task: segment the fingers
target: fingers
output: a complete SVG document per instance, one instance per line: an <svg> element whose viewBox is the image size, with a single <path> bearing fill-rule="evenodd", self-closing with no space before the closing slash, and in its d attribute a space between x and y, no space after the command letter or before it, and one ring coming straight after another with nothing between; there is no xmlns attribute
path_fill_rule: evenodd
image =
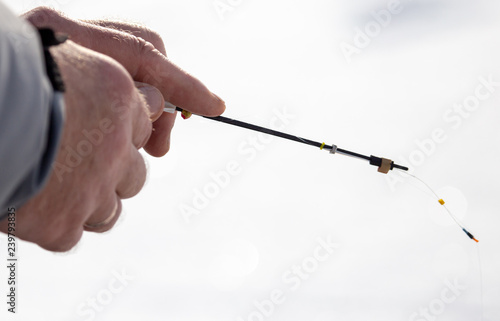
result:
<svg viewBox="0 0 500 321"><path fill-rule="evenodd" d="M24 15L30 22L39 27L48 26L57 31L69 34L72 40L90 49L100 52L113 58L125 67L134 80L149 84L159 89L165 99L177 106L197 114L208 116L217 116L224 112L225 104L219 97L213 94L197 79L184 71L168 60L161 37L148 29L135 24L101 21L85 21L73 20L52 9L44 8L38 8ZM175 119L175 114L163 114L154 122L154 130L144 149L152 155L159 157L168 152L170 144L170 135ZM143 141L135 141L136 146L143 146Z"/></svg>
<svg viewBox="0 0 500 321"><path fill-rule="evenodd" d="M100 52L113 58L123 65L136 81L148 83L159 89L165 99L177 106L197 114L208 116L217 116L224 112L225 104L219 97L213 94L197 79L176 66L150 43L143 39L115 29L106 28L83 21L73 20L63 16L56 11L44 8L27 14L27 18L36 25L36 21L40 21L60 32L68 33L72 40L90 49ZM40 19L40 17L50 17Z"/></svg>
<svg viewBox="0 0 500 321"><path fill-rule="evenodd" d="M156 157L160 157L164 155L169 151L170 147L170 141L171 131L174 125L176 113L172 114L164 113L160 119L153 124L154 130L151 135L147 143L143 149L151 155Z"/></svg>
<svg viewBox="0 0 500 321"><path fill-rule="evenodd" d="M145 103L146 111L151 121L155 121L163 114L163 110L165 102L161 93L158 89L148 84L139 82L135 82L136 87L142 95L144 99Z"/></svg>
<svg viewBox="0 0 500 321"><path fill-rule="evenodd" d="M78 63L63 62L62 72L68 89L66 94L68 115L66 124L69 129L64 136L66 146L78 146L82 139L79 133L102 124L102 119L106 121L108 131L100 136L101 143L93 145L91 157L80 157L79 164L61 177L51 176L52 183L33 204L33 209L39 209L41 204L48 204L44 213L58 213L59 222L46 221L44 226L52 226L61 240L67 233L69 225L73 232L59 249L72 246L72 241L80 239L82 229L97 232L107 231L116 223L121 212L121 200L136 195L144 185L146 178L146 166L138 150L142 147L154 156L164 155L170 147L170 133L175 120L175 114L162 114L165 99L182 108L201 115L214 116L221 114L225 108L224 102L205 87L201 82L172 63L166 56L163 43L158 35L138 26L110 23L104 27L102 23L92 23L70 19L52 9L40 8L24 15L36 27L50 27L56 31L68 34L73 41L91 50L71 46L65 53ZM68 158L60 152L56 161L66 165ZM46 242L37 242L56 248L55 243L50 239ZM108 65L108 69L99 68L99 62ZM71 186L78 186L77 192L71 194ZM144 83L133 86L132 79ZM95 54L93 50L110 57ZM118 106L109 102L120 101ZM122 102L126 112L121 112ZM108 86L97 86L102 82ZM121 66L116 71L115 64ZM109 87L114 90L102 90ZM60 197L67 194L71 197Z"/></svg>
<svg viewBox="0 0 500 321"><path fill-rule="evenodd" d="M147 169L144 160L142 156L135 147L130 146L130 153L129 160L119 174L118 182L114 192L99 202L97 207L93 212L86 220L83 227L85 231L100 232L104 232L111 229L119 218L122 208L121 199L126 199L135 196L142 188L146 180ZM110 190L106 186L105 191Z"/></svg>
<svg viewBox="0 0 500 321"><path fill-rule="evenodd" d="M89 216L83 226L85 231L100 232L104 232L110 230L119 218L122 208L121 199L126 199L135 196L143 188L147 175L147 170L146 165L142 156L139 152L136 147L130 144L129 151L129 155L122 157L128 161L123 162L123 165L116 175L117 183L113 193L105 199L101 199L98 203L97 209ZM103 189L106 191L110 190L110 186ZM103 197L98 195L98 198Z"/></svg>
<svg viewBox="0 0 500 321"><path fill-rule="evenodd" d="M130 145L130 149L128 158L129 160L126 165L122 170L120 174L116 188L116 194L122 199L130 198L134 196L141 190L145 183L147 174L147 170L145 162L142 156L135 147L131 146Z"/></svg>
<svg viewBox="0 0 500 321"><path fill-rule="evenodd" d="M144 45L140 53L135 56L136 70L135 79L152 84L160 90L166 100L179 107L197 114L205 116L217 116L223 113L225 109L225 103L217 96L209 91L201 82L178 67L170 61L164 56L160 55L158 51L153 50L146 45Z"/></svg>
<svg viewBox="0 0 500 321"><path fill-rule="evenodd" d="M139 82L136 82L136 86L145 99L145 104L150 115L150 120L154 122L151 127L138 117L135 122L134 128L139 128L139 131L143 133L135 134L137 137L134 144L138 149L142 147L151 155L157 157L163 156L169 151L170 145L170 135L175 122L176 114L163 113L165 101L158 89L147 84ZM139 137L143 137L142 142Z"/></svg>
<svg viewBox="0 0 500 321"><path fill-rule="evenodd" d="M156 124L163 122L157 120L163 113L164 101L160 92L155 88L146 84L136 82L136 86L138 87L138 91L140 95L134 111L131 118L132 124L132 142L136 149L139 149L146 146L157 129L162 127ZM153 128L152 122L156 121L154 124L155 128ZM163 139L165 135L161 135ZM168 134L171 133L169 129Z"/></svg>
<svg viewBox="0 0 500 321"><path fill-rule="evenodd" d="M115 194L108 196L108 199L101 203L99 207L92 214L87 220L84 225L84 230L94 232L101 233L110 230L115 224L119 218L122 210L122 206L120 198L119 198Z"/></svg>
<svg viewBox="0 0 500 321"><path fill-rule="evenodd" d="M162 99L160 112L157 117L152 117L153 125L153 131L147 143L144 147L145 151L151 155L157 157L163 156L169 151L171 131L175 123L176 113L172 114L166 114L162 116L163 112L164 100ZM166 57L167 55L164 43L160 35L148 28L139 24L126 22L101 20L85 20L83 21L106 28L109 28L124 32L143 39L151 44ZM146 85L145 83L136 82L136 87L140 88Z"/></svg>
<svg viewBox="0 0 500 321"><path fill-rule="evenodd" d="M82 20L82 21L106 28L114 29L123 32L128 33L134 36L139 37L150 43L159 51L165 56L167 56L163 40L159 34L152 30L148 28L137 23L123 22L118 21L96 20Z"/></svg>

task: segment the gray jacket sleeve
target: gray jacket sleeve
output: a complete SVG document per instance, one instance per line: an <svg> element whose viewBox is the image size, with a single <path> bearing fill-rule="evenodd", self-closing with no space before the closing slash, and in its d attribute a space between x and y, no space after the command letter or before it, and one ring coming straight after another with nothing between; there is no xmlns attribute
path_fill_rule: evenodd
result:
<svg viewBox="0 0 500 321"><path fill-rule="evenodd" d="M63 124L63 98L61 93L54 92L46 73L42 47L37 31L29 24L16 16L0 2L0 220L4 218L9 207L19 207L42 188L50 173L52 164L56 155Z"/></svg>

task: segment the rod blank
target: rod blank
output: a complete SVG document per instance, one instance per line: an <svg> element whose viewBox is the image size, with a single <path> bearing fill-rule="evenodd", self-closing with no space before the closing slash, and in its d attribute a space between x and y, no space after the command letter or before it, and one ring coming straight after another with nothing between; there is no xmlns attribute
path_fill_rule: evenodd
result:
<svg viewBox="0 0 500 321"><path fill-rule="evenodd" d="M406 171L408 171L407 167L396 164L391 160L386 159L374 156L367 156L344 149L339 148L334 145L327 145L325 144L278 131L271 129L248 123L222 116L211 117L205 116L200 116L207 119L208 119L259 132L301 143L313 146L318 148L327 150L333 153L337 153L349 156L368 161L371 165L379 167L379 172L386 173L394 168ZM167 102L165 104L165 112L173 113L176 110L181 112L184 119L190 118L191 113L173 105ZM389 162L389 168L383 168L387 162Z"/></svg>

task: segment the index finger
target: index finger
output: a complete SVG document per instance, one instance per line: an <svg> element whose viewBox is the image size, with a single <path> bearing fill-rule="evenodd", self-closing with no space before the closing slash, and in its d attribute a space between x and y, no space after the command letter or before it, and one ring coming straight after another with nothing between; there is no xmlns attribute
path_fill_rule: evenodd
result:
<svg viewBox="0 0 500 321"><path fill-rule="evenodd" d="M38 27L48 26L59 32L67 33L72 40L90 49L100 52L113 58L123 65L135 80L151 84L160 90L165 99L183 109L205 116L217 116L224 112L226 104L217 96L212 93L197 79L181 69L173 63L152 45L143 39L115 29L106 28L79 20L74 20L64 16L55 10L42 8L26 14L27 19Z"/></svg>
<svg viewBox="0 0 500 321"><path fill-rule="evenodd" d="M135 22L131 22L110 20L82 20L82 21L103 27L108 28L115 29L132 35L143 39L150 43L159 51L165 56L167 56L165 46L163 40L160 35L156 32L141 24Z"/></svg>

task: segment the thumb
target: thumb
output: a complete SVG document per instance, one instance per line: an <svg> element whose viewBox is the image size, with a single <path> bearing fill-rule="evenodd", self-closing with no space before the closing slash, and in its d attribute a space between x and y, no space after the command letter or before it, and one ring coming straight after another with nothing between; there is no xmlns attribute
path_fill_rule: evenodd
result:
<svg viewBox="0 0 500 321"><path fill-rule="evenodd" d="M155 121L162 115L165 101L160 91L155 87L148 84L139 82L135 82L136 87L143 96L149 111L149 116L151 121Z"/></svg>

